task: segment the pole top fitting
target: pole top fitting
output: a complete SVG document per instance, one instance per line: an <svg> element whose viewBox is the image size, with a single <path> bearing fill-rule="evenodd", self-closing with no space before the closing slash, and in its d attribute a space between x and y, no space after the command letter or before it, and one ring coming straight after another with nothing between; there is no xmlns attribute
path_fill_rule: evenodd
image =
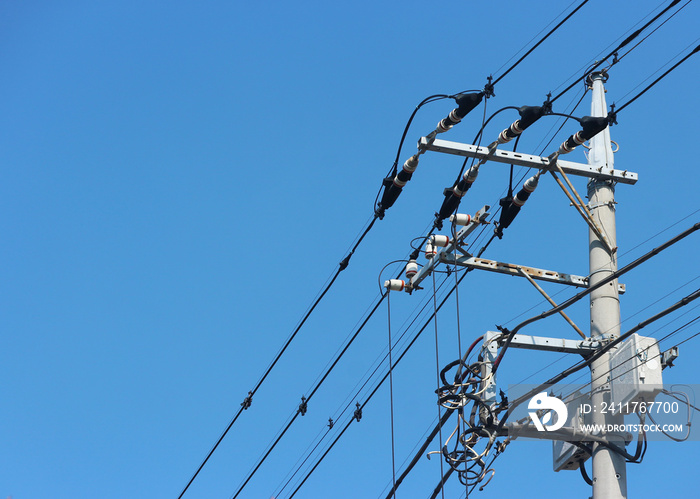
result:
<svg viewBox="0 0 700 499"><path fill-rule="evenodd" d="M608 82L609 76L606 70L602 68L602 70L589 73L585 79L586 83L590 88L594 80L602 80L604 84L607 80Z"/></svg>

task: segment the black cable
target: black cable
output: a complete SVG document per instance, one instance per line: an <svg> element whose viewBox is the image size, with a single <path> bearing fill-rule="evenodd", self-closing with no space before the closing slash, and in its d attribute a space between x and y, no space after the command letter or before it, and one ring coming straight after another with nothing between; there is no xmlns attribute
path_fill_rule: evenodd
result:
<svg viewBox="0 0 700 499"><path fill-rule="evenodd" d="M515 334L524 327L532 323L550 316L564 309L588 295L595 290L611 282L627 272L635 268L662 251L696 231L700 228L700 221L688 229L659 246L620 269L612 273L594 285L590 286L585 290L577 294L553 308L518 324L513 330L507 332L506 340L498 356L494 361L493 372L495 373Z"/></svg>
<svg viewBox="0 0 700 499"><path fill-rule="evenodd" d="M395 459L395 443L394 420L393 386L392 351L393 349L391 331L391 318L390 295L391 291L387 290L386 294L387 298L388 333L389 370L390 390L390 410L391 432L391 446L392 468L392 480L395 485L396 474Z"/></svg>
<svg viewBox="0 0 700 499"><path fill-rule="evenodd" d="M375 375L388 355L385 355L365 382L360 388L357 392L358 395ZM411 323L402 334L397 342L400 342L403 337L408 331L412 325L418 318L422 312L422 309L416 316ZM341 412L340 414L335 420L339 420L346 412L353 402L349 402ZM296 471L292 475L292 477L288 480L283 488L286 488L290 483L293 476L297 474L301 467L298 467ZM423 307L423 311L427 307L428 303L426 302ZM320 442L314 447L313 451L317 448ZM328 433L322 437L322 441L326 437ZM303 461L306 462L310 456L310 455ZM386 293L382 296L386 297ZM444 280L443 282L440 287L444 284ZM382 302L380 301L377 306ZM375 311L373 309L372 313ZM356 396L353 398L357 398Z"/></svg>
<svg viewBox="0 0 700 499"><path fill-rule="evenodd" d="M590 478L587 472L586 472L584 460L580 460L579 463L579 467L581 474L581 475L584 480L589 486L593 486L593 482Z"/></svg>
<svg viewBox="0 0 700 499"><path fill-rule="evenodd" d="M298 486L290 497L293 497L330 451L347 429L356 419L351 419L346 425L338 436L320 458ZM423 332L429 325L432 320L432 314L430 316L403 351L394 364L393 369L397 366L415 343ZM374 389L368 396L364 403L359 406L359 410L363 410L388 377L388 371ZM449 298L456 287L469 273L467 270L460 278L459 282L446 294L437 307L438 312ZM397 488L399 481L401 476L397 481Z"/></svg>
<svg viewBox="0 0 700 499"><path fill-rule="evenodd" d="M249 391L247 396L235 415L182 491L177 499L181 499L185 493L233 426L242 412L250 407L253 397L261 386L309 317L332 286L342 271L346 269L349 264L351 258L362 241L372 228L378 217L375 215L356 242L346 257L339 263L339 267L330 281L314 302L271 363L266 370L253 389Z"/></svg>
<svg viewBox="0 0 700 499"><path fill-rule="evenodd" d="M443 493L442 494L444 498L444 485L451 475L455 470L455 469L451 467L441 478L438 484L434 489L432 495L431 493L430 499L435 499L439 493Z"/></svg>
<svg viewBox="0 0 700 499"><path fill-rule="evenodd" d="M500 421L498 427L499 430L503 427L508 417L512 412L513 409L547 387L555 384L576 372L590 365L601 356L636 332L647 326L649 324L669 314L696 299L700 298L700 288L673 305L646 320L641 322L600 349L595 353L551 378L509 404L507 413ZM611 369L601 375L604 376L610 373Z"/></svg>
<svg viewBox="0 0 700 499"><path fill-rule="evenodd" d="M672 0L670 4L648 22L630 35L624 40L614 49L611 52L589 68L585 73L588 74L600 66L617 52L636 38L649 26L674 6L680 2L680 0ZM576 85L580 83L578 79L549 101L554 102L570 90Z"/></svg>
<svg viewBox="0 0 700 499"><path fill-rule="evenodd" d="M508 73L518 65L531 53L552 34L581 8L588 2L588 0L584 0L558 24L551 30L542 38L507 70L503 74L490 84L491 88L492 87L508 74Z"/></svg>
<svg viewBox="0 0 700 499"><path fill-rule="evenodd" d="M440 386L440 378L439 349L438 333L437 312L436 287L435 278L435 272L432 276L433 288L432 300L433 302L433 318L435 337L435 347L436 373L437 389L439 392ZM437 404L438 420L441 420L441 405ZM440 472L442 478L443 476L443 460L440 458ZM438 432L441 443L442 441L442 426L439 425ZM458 280L454 286L454 290L458 290ZM393 491L395 497L396 484L394 483ZM444 491L441 498L444 499Z"/></svg>
<svg viewBox="0 0 700 499"><path fill-rule="evenodd" d="M379 297L374 307L358 328L342 350L336 357L332 364L328 368L322 377L317 383L310 393L304 400L307 405L349 348L387 296L387 292ZM302 411L298 408L292 418L281 432L276 440L272 444L253 470L247 477L233 497L237 497L260 467L288 430Z"/></svg>
<svg viewBox="0 0 700 499"><path fill-rule="evenodd" d="M693 49L693 50L677 63L665 72L630 100L620 107L614 111L613 115L615 116L625 108L631 104L645 93L650 89L657 83L666 76L672 71L679 66L689 58L700 50L700 44Z"/></svg>
<svg viewBox="0 0 700 499"><path fill-rule="evenodd" d="M615 63L618 63L625 57L634 50L651 36L659 29L679 13L688 5L693 1L689 0L683 5L675 12L666 19L632 47L628 51L621 55L617 57Z"/></svg>

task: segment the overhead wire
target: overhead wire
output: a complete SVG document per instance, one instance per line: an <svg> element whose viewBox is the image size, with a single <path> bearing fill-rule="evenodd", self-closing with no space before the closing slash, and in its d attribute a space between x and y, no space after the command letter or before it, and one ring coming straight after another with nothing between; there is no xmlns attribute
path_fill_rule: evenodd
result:
<svg viewBox="0 0 700 499"><path fill-rule="evenodd" d="M587 74L593 71L599 67L608 59L635 39L647 28L673 7L681 1L679 0L672 0L669 5L640 28L626 38L613 50L599 61L593 64L586 72ZM570 90L578 83L578 78L576 81L552 98L550 102L553 103Z"/></svg>
<svg viewBox="0 0 700 499"><path fill-rule="evenodd" d="M494 86L516 67L529 55L542 43L551 35L556 31L569 19L590 0L584 0L561 21L544 36L507 70L500 76L489 85Z"/></svg>
<svg viewBox="0 0 700 499"><path fill-rule="evenodd" d="M356 400L367 385L373 378L388 357L388 352L375 361L376 367L372 370L371 366L367 372L372 371L369 375L365 372L365 380L358 389L359 382L353 389L355 395L346 397L346 398L342 405L346 406L340 412L336 411L336 415L335 420L338 421L348 411L352 404L352 401ZM430 303L430 299L426 299L420 310L409 323L406 327L401 326L404 331L395 342L396 346L400 343L404 337L423 313ZM438 289L441 289L446 280L444 280L440 285ZM298 467L294 474L298 473L299 469ZM415 337L412 343L415 342Z"/></svg>
<svg viewBox="0 0 700 499"><path fill-rule="evenodd" d="M588 295L597 289L615 280L620 276L637 267L659 253L696 231L700 228L700 221L686 230L620 269L611 273L599 282L576 294L556 307L550 309L519 324L514 328L506 333L506 340L498 356L494 362L493 368L494 374L497 369L505 354L512 339L517 332L524 327L534 322L550 316L564 309Z"/></svg>
<svg viewBox="0 0 700 499"><path fill-rule="evenodd" d="M693 55L700 51L700 43L689 53L646 87L632 98L616 109L612 108L610 114L613 114L609 118L612 123L616 123L616 116L628 106L634 102L674 70L689 59Z"/></svg>
<svg viewBox="0 0 700 499"><path fill-rule="evenodd" d="M220 443L236 421L241 412L249 407L245 406L247 401L248 405L252 401L252 397L257 391L286 349L306 320L333 284L341 271L344 270L343 263L341 261L341 268L335 274L329 283L318 298L313 304L298 326L287 341L253 390L250 391L248 396L235 416L223 433L192 478L180 495L181 498L185 492ZM633 99L616 111L618 112L635 100L670 72L683 62L691 55L698 51L699 47L668 71ZM374 217L348 256L344 261L348 261L362 240L372 227L377 218ZM515 64L496 80L492 83L495 84L505 76L530 53L536 48L537 44ZM587 2L583 2L576 10L577 10ZM547 34L548 37L553 31ZM538 44L544 41L543 38ZM561 25L560 23L557 27ZM399 152L400 155L400 147Z"/></svg>
<svg viewBox="0 0 700 499"><path fill-rule="evenodd" d="M633 334L650 324L688 304L696 299L700 298L700 288L673 305L667 308L642 322L608 343L586 358L561 372L527 393L519 397L516 400L509 403L507 413L500 421L498 425L499 429L503 427L512 409L530 398L544 387L553 385L585 367L589 366L596 360ZM608 375L612 369L603 374ZM693 320L697 320L700 316Z"/></svg>
<svg viewBox="0 0 700 499"><path fill-rule="evenodd" d="M332 442L328 448L298 486L290 497L293 497L326 456L355 419L350 419L336 439ZM393 365L394 369L404 357L433 319L433 314L430 316L405 348ZM455 289L468 274L467 270L460 278L458 284L452 287L446 294L437 306L435 313L439 312L442 307L449 298ZM386 373L365 400L363 404L359 405L358 409L362 410L376 393L388 377L388 373ZM389 494L393 494L396 490L392 490ZM397 481L397 488L400 480L400 477Z"/></svg>
<svg viewBox="0 0 700 499"><path fill-rule="evenodd" d="M390 299L391 291L388 289L386 293L387 297L388 334L389 369L390 397L390 412L391 434L391 451L392 473L392 479L395 484L396 477L395 450L394 414L394 402L393 383L392 352L393 348L392 344L391 327L391 314Z"/></svg>
<svg viewBox="0 0 700 499"><path fill-rule="evenodd" d="M633 46L623 54L618 56L616 59L616 63L619 63L622 59L628 55L657 31L678 14L687 6L693 1L689 0L672 14L657 26Z"/></svg>

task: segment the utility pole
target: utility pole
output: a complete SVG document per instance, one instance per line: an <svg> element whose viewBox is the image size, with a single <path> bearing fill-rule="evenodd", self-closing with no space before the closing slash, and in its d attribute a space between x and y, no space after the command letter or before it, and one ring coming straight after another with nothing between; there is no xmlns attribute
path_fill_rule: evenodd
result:
<svg viewBox="0 0 700 499"><path fill-rule="evenodd" d="M613 248L613 252L608 251L593 231L589 229L589 250L590 286L594 285L617 270L615 208L614 197L615 185L613 180L593 178L588 183L589 209ZM621 499L627 497L626 458L606 447L594 443L592 458L592 499ZM620 334L620 311L617 280L590 293L591 340L607 340L617 338ZM611 402L609 374L611 352L602 356L591 365L591 389L593 406L599 409L593 411L593 424L604 425L624 425L624 416L620 414L602 413L600 409L605 401L609 406ZM590 139L589 166L613 168L614 163L610 137L610 128L606 129ZM608 76L603 72L590 74L588 82L592 87L591 117L607 117L607 109L604 84ZM616 435L606 434L609 440L617 441ZM616 442L623 448L624 442Z"/></svg>

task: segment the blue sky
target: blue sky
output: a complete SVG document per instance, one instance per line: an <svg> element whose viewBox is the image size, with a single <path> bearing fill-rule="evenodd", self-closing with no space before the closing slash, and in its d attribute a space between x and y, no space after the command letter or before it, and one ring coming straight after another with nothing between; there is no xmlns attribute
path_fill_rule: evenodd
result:
<svg viewBox="0 0 700 499"><path fill-rule="evenodd" d="M467 2L294 2L5 2L0 9L0 147L3 163L0 185L0 338L0 496L18 499L44 497L176 497L371 216L376 193L394 158L404 125L416 105L428 95L482 88L489 74L500 75L509 59L565 8L559 1L509 2L494 4ZM408 254L411 240L424 234L461 165L460 159L429 152L397 202L371 232L185 497L230 497L377 296L383 266ZM610 134L619 145L615 167L639 173L638 184L617 186L617 227L621 266L698 221L696 139L698 59L696 55L621 113ZM496 96L487 102L487 115L504 106L538 105L569 82L639 21L666 1L608 2L593 0L496 86ZM353 389L387 345L387 308L382 306L299 419L248 485L241 497L272 497L339 406L364 400ZM501 242L495 240L484 257L586 276L588 229L550 177L545 177ZM381 389L296 497L380 497L392 478L388 386ZM621 300L623 331L696 289L700 272L695 234L622 279L628 290ZM431 324L394 373L396 456L402 463L435 418L435 333ZM473 272L460 287L460 328L464 344L500 324L510 326L547 308L527 282L506 276ZM495 463L496 476L478 497L587 495L590 491L577 472L552 473L549 444L515 441ZM698 7L693 2L610 70L607 102L625 103L651 73L697 44ZM693 491L698 443L651 443L643 465L628 465L630 497ZM485 204L496 205L508 183L508 167L487 164L461 206L472 213ZM556 354L510 352L499 373L499 386L518 382L557 359ZM455 106L441 100L420 110L409 132L400 161L414 152L414 144ZM439 478L439 461L424 459L399 491L402 497L428 497ZM697 384L698 339L683 344L677 366L664 373L666 383ZM441 365L456 358L456 303L452 299L438 316ZM429 290L391 297L392 333L397 337L415 309L433 296ZM525 133L517 150L539 154L560 123L550 116ZM483 104L442 138L469 143L482 124ZM564 321L555 316L523 332L545 336L576 337ZM649 326L647 335L661 337L698 314L695 310ZM557 101L554 111L567 112L584 92L582 84ZM518 116L511 110L485 130L489 142ZM576 361L569 356L530 378L540 382ZM589 305L585 301L571 309L571 316L585 331ZM544 153L550 153L578 127L568 123ZM582 147L565 159L585 163ZM573 115L589 114L588 95ZM676 343L699 331L697 327L675 335ZM447 489L452 498L462 490L453 482ZM565 288L555 299L562 301L574 291ZM577 178L574 185L585 193L585 180Z"/></svg>

